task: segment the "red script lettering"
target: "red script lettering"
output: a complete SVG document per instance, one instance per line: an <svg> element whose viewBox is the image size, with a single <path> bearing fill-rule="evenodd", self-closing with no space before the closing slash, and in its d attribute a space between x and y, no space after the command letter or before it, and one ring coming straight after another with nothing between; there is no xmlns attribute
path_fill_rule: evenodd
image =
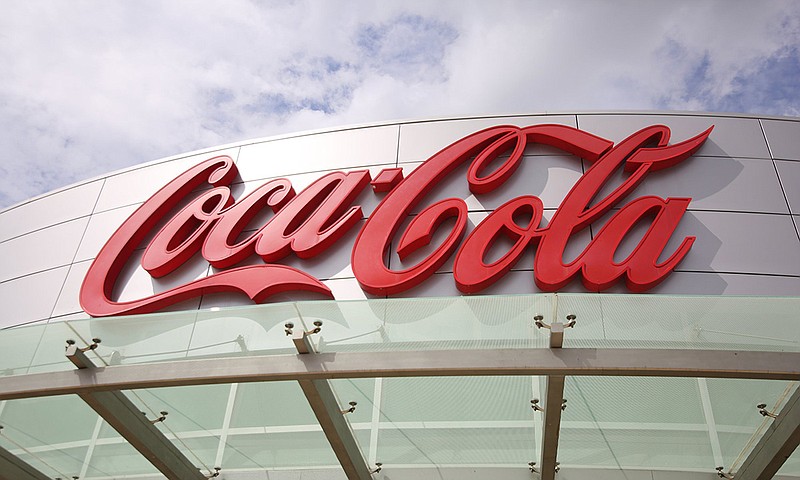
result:
<svg viewBox="0 0 800 480"><path fill-rule="evenodd" d="M669 146L670 129L658 124L636 132L617 144L571 126L545 124L526 127L498 126L482 130L456 141L430 158L404 178L399 168L386 169L373 181L367 170L329 173L297 194L288 179L269 180L237 202L228 187L238 173L229 156L211 158L185 171L152 196L127 219L102 248L87 273L80 292L81 306L92 316L149 313L187 299L217 292L240 292L259 304L279 292L306 291L331 297L331 292L321 281L297 269L276 263L291 253L305 260L323 253L362 220L362 209L353 203L370 183L375 193L386 195L361 229L352 249L351 267L362 289L375 295L393 295L422 284L454 254L454 279L459 291L476 294L495 283L514 267L525 251L535 247L533 280L542 291L557 291L578 276L589 291L601 291L624 279L630 291L643 292L663 281L687 255L696 237L689 236L662 262L665 248L692 199L646 196L621 204L651 172L671 167L694 155L709 136L714 126L692 138ZM546 226L541 226L544 210L541 199L526 194L500 205L468 234L467 205L461 198L449 198L430 204L413 217L399 239L394 238L415 207L421 204L436 185L449 180L456 168L468 162L467 183L476 197L497 190L516 173L527 145L544 144L589 161L591 165L570 190ZM119 276L137 248L152 236L142 257L142 267L154 277L167 276L198 253L220 271L170 290L132 301L112 300ZM614 207L618 208L577 258L566 264L563 259L567 244L574 235L608 214ZM397 270L388 267L385 259L393 243L401 260L431 244L435 233L446 224L450 230L442 241L415 265ZM615 261L615 254L635 225L648 225L634 250L623 260ZM504 237L511 246L499 259L488 261L489 252ZM247 226L260 216L269 217L261 227L242 238ZM235 267L253 254L260 256L264 264ZM629 172L617 187L610 184L619 168ZM168 215L173 215L159 231L153 231Z"/></svg>

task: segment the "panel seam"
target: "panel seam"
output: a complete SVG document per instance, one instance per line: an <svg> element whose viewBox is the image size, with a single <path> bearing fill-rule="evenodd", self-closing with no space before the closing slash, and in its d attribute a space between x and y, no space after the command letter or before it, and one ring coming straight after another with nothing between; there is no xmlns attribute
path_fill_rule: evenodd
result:
<svg viewBox="0 0 800 480"><path fill-rule="evenodd" d="M768 150L778 182L780 186L782 194L786 203L787 208L799 242L800 240L800 229L798 229L797 221L793 215L792 208L789 202L787 194L777 167L776 161L763 126L762 119L758 118L758 122Z"/></svg>

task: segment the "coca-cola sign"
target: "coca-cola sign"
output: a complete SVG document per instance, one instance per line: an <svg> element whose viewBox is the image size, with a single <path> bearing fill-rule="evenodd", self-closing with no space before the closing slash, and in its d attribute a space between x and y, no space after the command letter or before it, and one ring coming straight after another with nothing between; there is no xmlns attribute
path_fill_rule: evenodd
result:
<svg viewBox="0 0 800 480"><path fill-rule="evenodd" d="M621 204L651 171L670 168L697 152L714 127L678 144L668 145L671 129L662 125L647 126L617 144L587 132L565 125L535 125L527 127L498 126L478 131L439 151L403 179L401 168L384 169L373 180L367 170L329 173L296 194L289 179L270 180L236 202L228 187L237 176L237 168L230 156L213 157L187 170L154 194L119 227L98 254L85 277L80 294L81 307L93 317L153 312L180 301L215 292L241 292L259 304L278 292L307 291L333 296L324 283L301 270L276 263L290 254L309 259L326 251L362 219L361 206L352 204L370 184L377 195L386 195L363 225L352 247L351 268L363 291L381 295L398 294L424 282L454 254L453 278L461 293L478 293L503 277L529 248L535 248L533 280L542 291L556 291L578 276L589 291L603 291L624 278L630 291L643 292L660 283L687 254L696 238L687 236L663 263L658 260L692 199L646 196ZM421 205L434 186L453 179L456 168L469 162L466 180L472 193L479 196L496 190L515 174L527 144L545 144L586 160L592 164L569 191L547 225L542 227L543 203L536 195L524 195L508 200L467 234L467 205L462 198L447 198L425 207L410 222L397 240L396 236L414 208ZM111 297L122 270L142 241L152 236L141 260L142 266L154 277L166 276L198 253L220 272L139 300L116 302ZM619 207L579 256L569 263L562 261L568 240L615 207ZM386 255L393 243L401 259L426 246L431 250L416 265L398 271L387 267ZM623 261L615 261L614 253L635 224L647 221L649 227L633 251ZM487 251L502 237L512 245L498 260L487 261ZM242 237L247 225L268 207L274 214L253 233ZM596 199L620 167L629 172L607 196ZM438 228L449 228L445 239L435 246L429 246ZM263 259L264 264L235 267L254 253ZM168 215L173 216L153 237L153 230ZM531 219L520 226L519 217ZM195 190L210 183L212 189ZM175 213L177 205L189 204Z"/></svg>

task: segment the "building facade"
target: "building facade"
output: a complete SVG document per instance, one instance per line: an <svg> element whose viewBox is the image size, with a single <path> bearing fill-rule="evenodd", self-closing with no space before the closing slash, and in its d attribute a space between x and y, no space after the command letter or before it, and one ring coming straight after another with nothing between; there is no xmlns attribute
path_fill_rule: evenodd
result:
<svg viewBox="0 0 800 480"><path fill-rule="evenodd" d="M239 143L164 159L85 181L0 211L0 298L5 306L0 339L7 351L0 380L0 445L9 456L5 469L32 467L46 478L187 478L173 463L223 478L630 478L757 478L777 467L781 478L800 478L797 446L800 367L800 233L800 120L730 115L612 112L423 120L313 132ZM143 410L141 431L120 410Z"/></svg>

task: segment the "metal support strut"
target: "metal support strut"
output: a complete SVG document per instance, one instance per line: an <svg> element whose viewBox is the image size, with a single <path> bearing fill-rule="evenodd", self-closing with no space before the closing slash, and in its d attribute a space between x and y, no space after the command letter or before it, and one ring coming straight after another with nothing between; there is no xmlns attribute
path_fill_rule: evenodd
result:
<svg viewBox="0 0 800 480"><path fill-rule="evenodd" d="M773 477L800 444L800 387L797 387L784 406L780 413L776 415L770 413L761 415L770 417L774 420L734 476L736 480L767 480ZM760 406L762 411L765 408Z"/></svg>
<svg viewBox="0 0 800 480"><path fill-rule="evenodd" d="M119 390L78 393L79 397L92 408L130 444L149 461L169 480L205 480L206 478L150 420ZM72 342L67 345L66 356L78 369L85 370L98 369L85 353L92 348L81 349Z"/></svg>
<svg viewBox="0 0 800 480"><path fill-rule="evenodd" d="M555 476L559 469L558 454L558 447L561 425L561 419L562 411L566 409L566 401L564 397L565 375L548 375L547 379L542 440L541 475L541 480L554 480ZM571 314L566 317L567 323L555 322L549 325L543 322L543 315L537 315L534 319L536 327L548 329L550 333L549 342L550 349L559 349L563 348L564 333L565 329L574 327L576 323L576 316ZM532 407L537 410L538 400Z"/></svg>
<svg viewBox="0 0 800 480"><path fill-rule="evenodd" d="M35 468L14 455L4 448L0 447L0 480L48 480L52 479Z"/></svg>
<svg viewBox="0 0 800 480"><path fill-rule="evenodd" d="M345 417L346 413L350 413L350 409L342 409L327 379L297 380L348 479L355 480L369 480L373 472L370 471L358 445L352 430ZM287 334L291 334L295 346L300 356L317 354L309 338L310 334L320 333L321 322L315 322L315 329L309 332L293 329L287 325ZM351 402L352 411L356 405Z"/></svg>

